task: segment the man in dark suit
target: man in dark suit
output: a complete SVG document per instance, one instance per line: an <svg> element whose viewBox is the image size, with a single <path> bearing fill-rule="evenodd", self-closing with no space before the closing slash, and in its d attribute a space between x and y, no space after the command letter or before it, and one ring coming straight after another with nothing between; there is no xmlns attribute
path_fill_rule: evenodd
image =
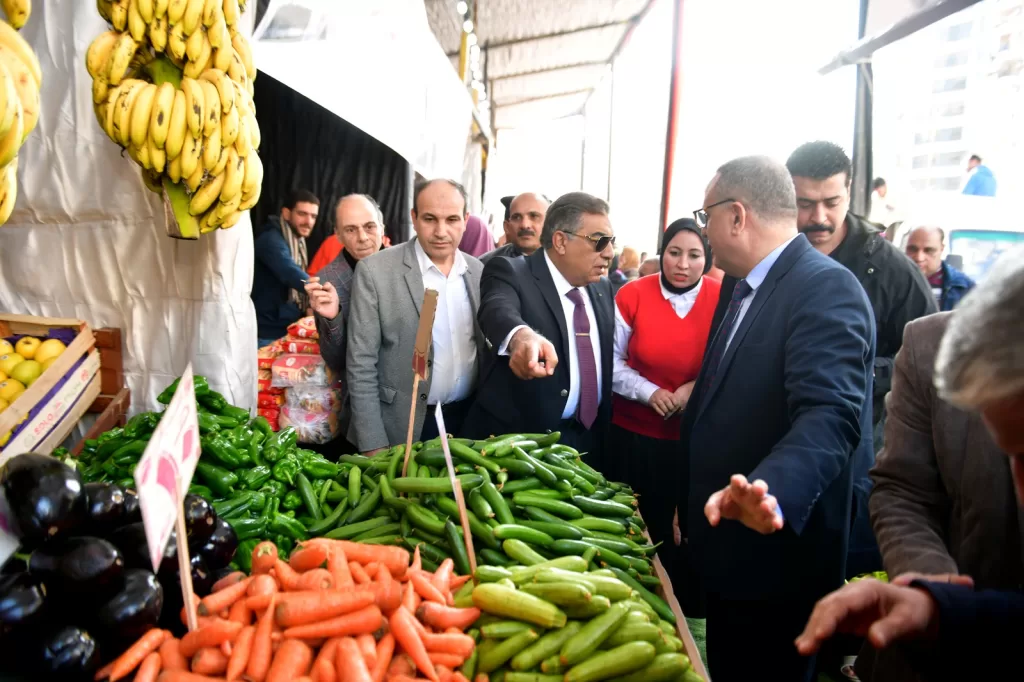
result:
<svg viewBox="0 0 1024 682"><path fill-rule="evenodd" d="M614 233L609 221L606 201L580 192L565 194L548 207L541 237L542 248L525 258L494 258L486 265L481 282L479 321L493 354L482 375L476 402L466 420L469 438L501 433L562 431L564 442L591 453L590 463L599 466L598 450L610 421L612 355L614 320L612 287L605 276L614 252Z"/></svg>
<svg viewBox="0 0 1024 682"><path fill-rule="evenodd" d="M694 213L711 243L718 266L737 280L728 310L706 352L700 376L683 416L681 486L684 492L685 526L681 530L707 591L707 655L716 682L762 678L796 681L812 679L814 663L797 655L790 643L803 627L816 599L843 584L851 515L852 470L872 454L871 429L872 368L875 331L869 302L851 272L815 250L797 230L796 194L786 167L766 157L743 157L723 165L707 189L704 207Z"/></svg>
<svg viewBox="0 0 1024 682"><path fill-rule="evenodd" d="M865 635L875 648L908 644L903 652L913 658L915 670L930 679L967 679L990 680L1012 678L1019 665L1019 653L1015 647L1024 628L1024 595L1019 591L975 590L969 585L933 581L941 576L929 575L906 586L864 580L852 583L820 600L796 644L800 653L809 654L838 631ZM1021 360L1024 335L1024 317L1021 313L1021 301L1024 297L1024 250L1018 249L1005 254L952 314L936 358L936 386L940 398L962 409L979 413L998 447L1009 456L1018 504L1024 504L1024 366ZM994 555L1006 551L1005 545L988 547Z"/></svg>

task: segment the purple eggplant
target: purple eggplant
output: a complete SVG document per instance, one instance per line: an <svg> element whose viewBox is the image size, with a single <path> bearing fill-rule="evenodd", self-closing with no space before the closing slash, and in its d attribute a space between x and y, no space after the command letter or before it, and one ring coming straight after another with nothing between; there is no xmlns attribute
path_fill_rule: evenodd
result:
<svg viewBox="0 0 1024 682"><path fill-rule="evenodd" d="M129 489L124 489L125 500L123 514L122 523L127 524L140 523L142 520L140 503L136 491Z"/></svg>
<svg viewBox="0 0 1024 682"><path fill-rule="evenodd" d="M86 483L83 487L86 498L87 529L90 534L104 537L124 523L125 493L121 487L113 483L105 482Z"/></svg>
<svg viewBox="0 0 1024 682"><path fill-rule="evenodd" d="M90 682L101 664L96 640L86 631L76 626L65 625L52 627L35 641L35 650L30 655L30 665L38 678L56 682Z"/></svg>
<svg viewBox="0 0 1024 682"><path fill-rule="evenodd" d="M105 643L108 640L122 644L130 644L158 623L163 605L163 589L153 572L142 569L133 569L125 572L123 588L107 602L100 607L96 615L97 634L101 633Z"/></svg>
<svg viewBox="0 0 1024 682"><path fill-rule="evenodd" d="M151 569L152 565L150 557L143 523L139 522L120 527L109 535L108 540L116 546L123 556L126 569Z"/></svg>
<svg viewBox="0 0 1024 682"><path fill-rule="evenodd" d="M198 554L204 558L208 567L214 571L224 568L233 560L238 544L238 539L231 525L222 519L216 518L214 532L202 547L198 549Z"/></svg>
<svg viewBox="0 0 1024 682"><path fill-rule="evenodd" d="M14 534L19 537L23 546L33 548L59 533L71 532L80 527L86 522L86 501L79 472L55 458L43 454L28 453L12 457L0 471L0 487L5 495L10 512L9 519Z"/></svg>
<svg viewBox="0 0 1024 682"><path fill-rule="evenodd" d="M217 517L210 503L205 499L197 495L189 494L183 499L183 510L189 548L193 551L203 546L209 539L215 531Z"/></svg>
<svg viewBox="0 0 1024 682"><path fill-rule="evenodd" d="M10 575L6 575L0 578L0 625L7 627L20 627L40 624L44 621L47 608L45 588L39 578L25 573Z"/></svg>
<svg viewBox="0 0 1024 682"><path fill-rule="evenodd" d="M99 602L109 598L121 589L123 584L124 560L116 546L104 539L93 537L58 538L46 543L31 554L29 561L29 573L41 578L48 588L60 593Z"/></svg>

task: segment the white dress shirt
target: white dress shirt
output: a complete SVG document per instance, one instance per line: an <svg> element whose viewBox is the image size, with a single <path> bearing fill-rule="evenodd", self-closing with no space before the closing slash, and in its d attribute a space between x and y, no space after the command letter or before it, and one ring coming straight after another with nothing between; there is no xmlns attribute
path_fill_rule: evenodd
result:
<svg viewBox="0 0 1024 682"><path fill-rule="evenodd" d="M799 234L798 233L772 251L752 269L745 279L751 290L743 300L726 342L725 351L731 343L737 331L759 288L766 278L770 270L782 253Z"/></svg>
<svg viewBox="0 0 1024 682"><path fill-rule="evenodd" d="M661 387L648 380L627 364L628 356L628 345L633 331L622 315L619 306L615 305L615 326L613 356L613 392L631 400L648 404L653 393ZM672 306L679 319L684 319L692 309L701 290L704 280L703 276L694 288L682 294L675 294L666 289L663 282L659 283L662 295Z"/></svg>
<svg viewBox="0 0 1024 682"><path fill-rule="evenodd" d="M431 383L427 401L428 405L445 404L462 400L470 396L475 385L477 373L477 350L474 334L474 315L464 277L468 265L461 251L456 250L454 264L447 278L430 259L417 239L414 247L425 289L432 289L438 292L437 307L432 328L433 362L430 375Z"/></svg>
<svg viewBox="0 0 1024 682"><path fill-rule="evenodd" d="M567 326L565 331L569 356L570 380L567 398L561 419L569 419L575 416L579 402L580 390L579 363L574 324L575 304L566 296L574 287L566 280L545 251L544 258L552 277L561 303ZM586 287L579 287L590 326L590 337L597 374L598 399L602 394L602 376L600 336L592 303ZM527 328L525 324L512 329L499 347L499 355L508 355L508 346L512 338L520 329Z"/></svg>

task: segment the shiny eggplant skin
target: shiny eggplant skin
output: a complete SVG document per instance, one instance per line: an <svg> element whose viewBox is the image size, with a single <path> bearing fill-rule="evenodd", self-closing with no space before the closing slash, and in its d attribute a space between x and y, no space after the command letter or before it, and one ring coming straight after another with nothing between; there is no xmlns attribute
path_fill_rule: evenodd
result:
<svg viewBox="0 0 1024 682"><path fill-rule="evenodd" d="M125 488L124 493L125 499L122 518L122 523L127 524L140 523L142 520L140 503L136 491Z"/></svg>
<svg viewBox="0 0 1024 682"><path fill-rule="evenodd" d="M0 487L5 495L10 512L9 519L12 531L26 548L34 548L55 535L72 531L84 524L86 520L86 501L81 477L77 470L50 456L36 453L27 453L11 458L0 470Z"/></svg>
<svg viewBox="0 0 1024 682"><path fill-rule="evenodd" d="M125 500L125 494L122 488L114 483L104 482L86 483L83 487L86 498L87 530L90 534L105 537L111 532L123 524Z"/></svg>
<svg viewBox="0 0 1024 682"><path fill-rule="evenodd" d="M46 632L36 642L37 650L33 652L31 666L40 679L56 682L84 682L92 680L100 665L100 655L96 640L86 631L76 626L57 626Z"/></svg>
<svg viewBox="0 0 1024 682"><path fill-rule="evenodd" d="M213 578L213 574L203 557L199 555L191 556L193 591L196 596L203 597L210 594L214 583Z"/></svg>
<svg viewBox="0 0 1024 682"><path fill-rule="evenodd" d="M45 588L38 578L27 573L7 575L0 578L0 626L16 628L40 624L44 621L47 610L46 593Z"/></svg>
<svg viewBox="0 0 1024 682"><path fill-rule="evenodd" d="M208 567L213 571L226 567L232 560L238 545L237 537L231 525L222 519L216 518L214 532L204 545L198 550L198 554L204 558Z"/></svg>
<svg viewBox="0 0 1024 682"><path fill-rule="evenodd" d="M101 601L107 599L122 588L123 583L124 559L117 547L110 542L101 538L91 537L58 538L46 543L31 554L29 562L29 572L41 578L49 589L62 594L84 597L92 601Z"/></svg>
<svg viewBox="0 0 1024 682"><path fill-rule="evenodd" d="M121 643L131 643L158 623L163 605L163 588L153 573L144 569L133 569L125 572L124 585L120 591L98 609L95 619L98 626L95 631L105 642L109 640Z"/></svg>
<svg viewBox="0 0 1024 682"><path fill-rule="evenodd" d="M140 568L145 569L152 569L143 522L139 522L120 527L111 533L108 538L110 542L116 546L123 556L126 569Z"/></svg>
<svg viewBox="0 0 1024 682"><path fill-rule="evenodd" d="M183 508L185 525L190 549L194 550L204 545L215 531L217 518L211 504L205 499L197 495L189 494L183 499Z"/></svg>

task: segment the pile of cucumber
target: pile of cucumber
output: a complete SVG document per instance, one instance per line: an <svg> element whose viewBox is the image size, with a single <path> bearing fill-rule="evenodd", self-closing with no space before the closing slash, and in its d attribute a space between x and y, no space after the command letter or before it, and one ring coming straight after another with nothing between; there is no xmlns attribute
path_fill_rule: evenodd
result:
<svg viewBox="0 0 1024 682"><path fill-rule="evenodd" d="M607 481L601 473L588 466L575 449L559 443L559 434L514 434L481 441L453 438L448 440L452 461L465 496L478 564L495 565L528 564L564 556L593 555L593 567L621 570L642 584L657 588L659 581L651 572L655 548L643 535L644 523L637 511L637 499L627 485ZM406 476L401 476L405 446L397 446L372 457L348 455L339 458L343 469L353 466L358 470L350 472L374 488L360 496L354 507L341 502L320 526L335 524L323 532L327 537L375 543L402 544L411 549L419 547L425 566L431 568L450 556L461 574L470 572L458 512L440 440L414 444Z"/></svg>
<svg viewBox="0 0 1024 682"><path fill-rule="evenodd" d="M626 682L696 682L702 679L692 668L673 624L675 619L666 605L619 569L588 570L588 557L568 556L525 566L510 567L480 566L475 573L476 582L467 583L456 595L456 607L476 606L482 613L470 634L478 638L478 647L460 671L470 680L478 673L488 674L491 682L596 682L607 680Z"/></svg>

